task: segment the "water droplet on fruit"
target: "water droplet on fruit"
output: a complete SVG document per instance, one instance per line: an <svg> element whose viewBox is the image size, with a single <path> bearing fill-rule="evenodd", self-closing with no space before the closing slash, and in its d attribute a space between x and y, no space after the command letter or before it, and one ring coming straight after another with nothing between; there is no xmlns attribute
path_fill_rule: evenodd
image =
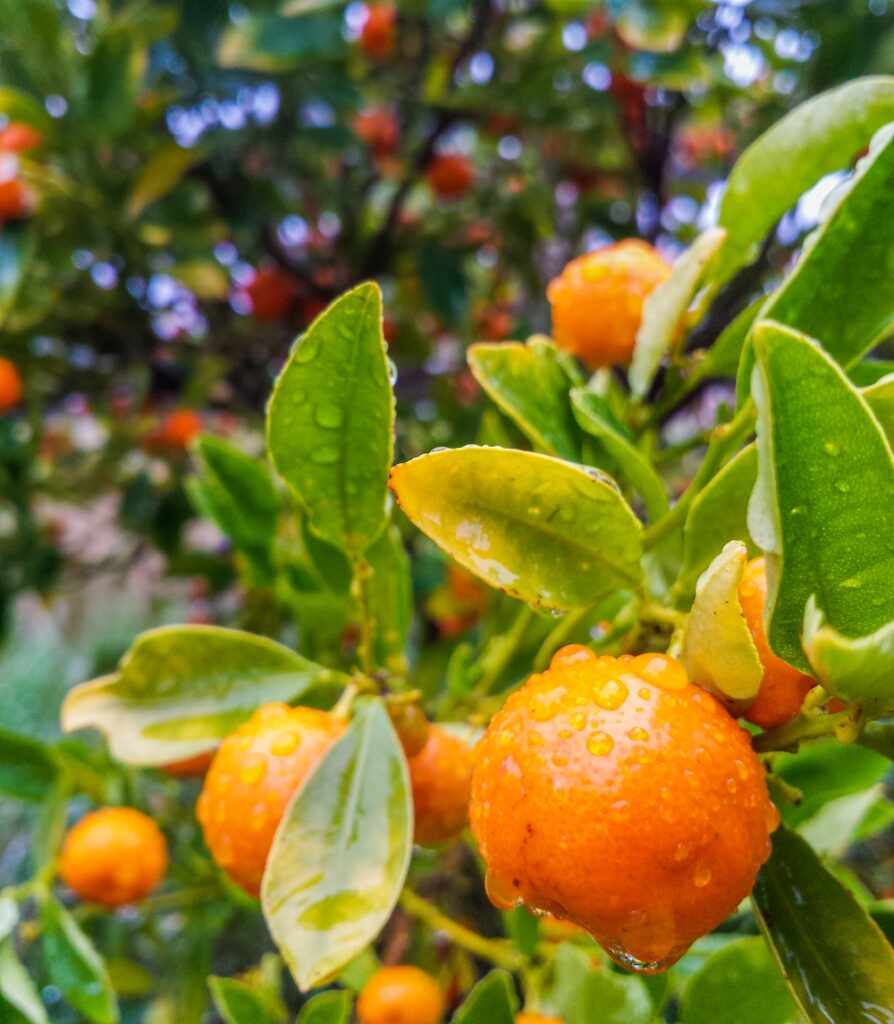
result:
<svg viewBox="0 0 894 1024"><path fill-rule="evenodd" d="M509 910L523 905L523 900L517 890L501 879L492 871L488 869L485 874L485 889L489 899L498 909Z"/></svg>
<svg viewBox="0 0 894 1024"><path fill-rule="evenodd" d="M260 755L254 755L246 759L239 773L239 780L247 785L254 785L260 782L266 774L267 768L267 763L264 757Z"/></svg>
<svg viewBox="0 0 894 1024"><path fill-rule="evenodd" d="M581 731L586 727L587 719L586 713L579 711L574 711L569 716L569 723L576 731Z"/></svg>
<svg viewBox="0 0 894 1024"><path fill-rule="evenodd" d="M300 738L297 732L292 731L288 731L276 737L271 744L271 749L273 754L279 756L288 756L296 750L300 742Z"/></svg>
<svg viewBox="0 0 894 1024"><path fill-rule="evenodd" d="M627 735L632 740L640 742L644 742L649 739L649 735L642 727L635 727L628 731Z"/></svg>
<svg viewBox="0 0 894 1024"><path fill-rule="evenodd" d="M619 964L627 969L636 973L651 974L661 972L668 964L668 959L664 958L654 961L641 961L632 954L620 943L616 942L605 948L609 955Z"/></svg>
<svg viewBox="0 0 894 1024"><path fill-rule="evenodd" d="M711 881L712 875L711 868L705 864L697 865L693 874L693 882L696 887L703 888Z"/></svg>
<svg viewBox="0 0 894 1024"><path fill-rule="evenodd" d="M587 740L587 748L589 752L595 756L604 756L611 752L614 746L614 742L611 736L602 731L597 731L590 734Z"/></svg>
<svg viewBox="0 0 894 1024"><path fill-rule="evenodd" d="M530 701L528 705L528 711L531 718L537 722L544 723L553 719L558 713L560 708L556 701L550 697L542 696L537 696Z"/></svg>
<svg viewBox="0 0 894 1024"><path fill-rule="evenodd" d="M595 695L596 703L601 707L607 710L615 710L621 706L627 698L629 692L627 687L621 682L617 680L608 680L597 689Z"/></svg>

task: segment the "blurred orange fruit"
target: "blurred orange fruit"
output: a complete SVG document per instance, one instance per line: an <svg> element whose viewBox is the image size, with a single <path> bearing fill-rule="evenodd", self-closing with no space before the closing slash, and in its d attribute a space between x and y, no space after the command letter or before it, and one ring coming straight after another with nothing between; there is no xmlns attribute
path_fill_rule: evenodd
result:
<svg viewBox="0 0 894 1024"><path fill-rule="evenodd" d="M359 42L360 47L369 57L379 60L387 58L394 50L396 38L397 9L390 2L366 6L366 16L360 33Z"/></svg>
<svg viewBox="0 0 894 1024"><path fill-rule="evenodd" d="M669 277L671 270L669 265L653 247L639 240L626 240L572 260L548 286L547 295L552 307L553 335L557 345L577 356L591 369L616 365L628 365L632 358L645 300L652 291Z"/></svg>
<svg viewBox="0 0 894 1024"><path fill-rule="evenodd" d="M414 841L422 845L436 845L458 838L468 821L473 753L467 744L440 726L430 725L428 732L428 739L419 753L408 758L408 763L414 810Z"/></svg>
<svg viewBox="0 0 894 1024"><path fill-rule="evenodd" d="M471 825L487 868L487 891L495 905L506 908L521 904L566 918L586 929L620 964L643 972L661 971L676 961L696 938L712 930L749 894L758 870L770 853L769 833L778 825L778 814L769 799L763 771L745 732L714 697L689 682L681 664L662 654L599 658L585 646L573 645L557 651L547 672L533 675L495 715L477 747L472 789Z"/></svg>
<svg viewBox="0 0 894 1024"><path fill-rule="evenodd" d="M114 908L140 900L150 893L163 879L168 865L167 845L163 834L156 823L147 815L129 807L109 807L84 815L67 834L64 840L59 865L60 875L65 884L83 899Z"/></svg>
<svg viewBox="0 0 894 1024"><path fill-rule="evenodd" d="M470 161L465 156L458 154L441 154L433 158L428 165L425 172L426 181L433 192L441 198L456 198L466 193L472 186L474 179L474 172Z"/></svg>
<svg viewBox="0 0 894 1024"><path fill-rule="evenodd" d="M18 178L11 178L0 182L0 223L21 218L32 212L34 203L32 194L24 183Z"/></svg>
<svg viewBox="0 0 894 1024"><path fill-rule="evenodd" d="M296 297L295 286L292 278L274 267L263 267L255 270L253 277L245 288L245 294L249 299L252 315L257 321L270 322L281 320L291 308Z"/></svg>
<svg viewBox="0 0 894 1024"><path fill-rule="evenodd" d="M196 411L188 409L173 410L166 416L161 426L158 436L159 442L174 448L185 449L196 435L201 433L203 426L202 419Z"/></svg>
<svg viewBox="0 0 894 1024"><path fill-rule="evenodd" d="M377 156L383 156L393 152L396 147L399 136L399 124L396 116L392 111L380 108L368 108L359 112L354 121L354 130L357 135L373 152Z"/></svg>
<svg viewBox="0 0 894 1024"><path fill-rule="evenodd" d="M809 690L816 685L816 681L776 655L770 648L763 622L767 593L766 563L764 557L758 557L746 565L738 590L738 594L743 613L764 670L757 697L745 716L747 720L765 729L778 727L797 715Z"/></svg>
<svg viewBox="0 0 894 1024"><path fill-rule="evenodd" d="M0 413L8 412L20 402L23 392L21 377L15 364L6 358L0 357Z"/></svg>
<svg viewBox="0 0 894 1024"><path fill-rule="evenodd" d="M535 1012L523 1011L516 1015L515 1024L564 1024L561 1018L541 1014Z"/></svg>
<svg viewBox="0 0 894 1024"><path fill-rule="evenodd" d="M205 752L192 757L172 762L161 767L162 772L172 778L181 778L198 777L205 774L213 759L213 752Z"/></svg>
<svg viewBox="0 0 894 1024"><path fill-rule="evenodd" d="M414 966L404 965L383 968L373 974L362 989L357 1004L357 1014L360 1024L439 1024L443 1018L444 1008L444 997L438 984L429 974Z"/></svg>
<svg viewBox="0 0 894 1024"><path fill-rule="evenodd" d="M44 137L40 131L24 123L12 122L0 131L0 151L19 153L25 152L41 145Z"/></svg>
<svg viewBox="0 0 894 1024"><path fill-rule="evenodd" d="M215 860L239 886L252 895L258 895L267 859L278 824L292 795L343 731L343 722L324 711L272 702L262 707L223 741L213 759L197 804L197 814L208 847Z"/></svg>

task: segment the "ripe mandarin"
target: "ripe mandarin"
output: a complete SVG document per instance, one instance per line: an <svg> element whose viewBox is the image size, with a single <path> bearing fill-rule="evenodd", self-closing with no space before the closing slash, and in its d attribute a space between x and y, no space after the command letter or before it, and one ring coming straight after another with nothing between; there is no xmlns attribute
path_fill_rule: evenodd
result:
<svg viewBox="0 0 894 1024"><path fill-rule="evenodd" d="M365 20L362 27L359 42L361 49L370 57L377 60L382 60L390 56L394 49L396 38L396 24L397 14L396 7L388 2L367 6Z"/></svg>
<svg viewBox="0 0 894 1024"><path fill-rule="evenodd" d="M207 752L169 763L161 767L162 772L172 778L180 778L199 777L205 774L213 759L213 752Z"/></svg>
<svg viewBox="0 0 894 1024"><path fill-rule="evenodd" d="M466 157L459 154L442 154L434 157L428 165L425 173L426 181L433 192L441 198L456 198L464 194L471 188L474 178L473 168L470 162Z"/></svg>
<svg viewBox="0 0 894 1024"><path fill-rule="evenodd" d="M0 131L0 151L12 153L21 153L26 152L41 145L43 141L43 134L38 130L24 123L12 122Z"/></svg>
<svg viewBox="0 0 894 1024"><path fill-rule="evenodd" d="M32 212L34 202L33 195L24 183L18 178L11 178L0 182L0 223L21 218Z"/></svg>
<svg viewBox="0 0 894 1024"><path fill-rule="evenodd" d="M12 409L20 402L23 391L21 378L17 368L10 360L0 357L0 414Z"/></svg>
<svg viewBox="0 0 894 1024"><path fill-rule="evenodd" d="M637 332L641 322L644 301L653 290L668 278L672 268L653 247L639 240L626 240L572 260L548 286L547 295L552 307L553 335L557 345L578 357L591 369L616 365L628 365L632 358Z"/></svg>
<svg viewBox="0 0 894 1024"><path fill-rule="evenodd" d="M162 425L159 434L159 439L165 444L173 448L185 449L193 438L201 432L203 427L202 420L199 414L193 410L187 409L182 409L169 412Z"/></svg>
<svg viewBox="0 0 894 1024"><path fill-rule="evenodd" d="M383 968L372 975L362 990L357 1003L357 1014L360 1024L439 1024L443 1017L444 1009L444 998L439 986L429 974L413 966L406 965Z"/></svg>
<svg viewBox="0 0 894 1024"><path fill-rule="evenodd" d="M67 886L84 899L111 907L118 907L144 898L163 880L168 864L167 846L164 835L152 818L134 809L125 807L108 807L85 815L67 834L63 843L59 866L60 876Z"/></svg>
<svg viewBox="0 0 894 1024"><path fill-rule="evenodd" d="M778 727L793 718L799 711L808 692L817 682L780 658L770 649L763 622L767 593L766 559L760 557L749 562L744 571L738 590L738 594L743 613L764 670L757 697L745 716L747 720L765 729Z"/></svg>
<svg viewBox="0 0 894 1024"><path fill-rule="evenodd" d="M208 847L215 860L235 882L252 895L258 895L268 854L278 825L292 795L344 729L342 721L323 711L273 702L262 707L222 742L208 770L197 805L197 814Z"/></svg>
<svg viewBox="0 0 894 1024"><path fill-rule="evenodd" d="M295 285L290 277L273 267L262 267L256 269L252 278L245 288L245 293L251 305L251 313L255 320L262 322L274 322L283 318L290 309L296 297Z"/></svg>
<svg viewBox="0 0 894 1024"><path fill-rule="evenodd" d="M439 726L433 725L429 727L427 742L417 755L407 758L414 810L414 841L422 845L436 845L458 838L468 821L473 752L462 740Z"/></svg>
<svg viewBox="0 0 894 1024"><path fill-rule="evenodd" d="M523 1011L516 1015L515 1024L565 1024L560 1018L553 1016L549 1016L534 1012Z"/></svg>
<svg viewBox="0 0 894 1024"><path fill-rule="evenodd" d="M694 940L719 924L750 893L757 871L770 853L769 833L778 825L778 814L769 799L764 774L745 732L710 694L689 683L681 664L661 654L599 658L587 648L573 645L558 651L546 672L532 676L495 715L477 747L472 787L471 825L487 868L487 888L492 901L505 908L520 904L566 918L586 929L618 962L633 969L654 972L672 965Z"/></svg>

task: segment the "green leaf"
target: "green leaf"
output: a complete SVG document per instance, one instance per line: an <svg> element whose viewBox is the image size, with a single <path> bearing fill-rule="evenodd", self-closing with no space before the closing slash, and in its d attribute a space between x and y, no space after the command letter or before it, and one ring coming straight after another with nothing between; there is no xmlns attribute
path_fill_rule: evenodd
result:
<svg viewBox="0 0 894 1024"><path fill-rule="evenodd" d="M870 154L859 163L855 178L842 188L839 198L817 229L807 238L795 268L778 290L771 294L760 314L760 319L780 322L818 339L833 358L846 367L856 362L890 330L894 317L894 294L890 288L894 207L889 201L894 185L894 132L886 131L873 144Z"/></svg>
<svg viewBox="0 0 894 1024"><path fill-rule="evenodd" d="M742 351L749 333L763 306L765 299L762 295L745 307L721 333L708 350L703 359L696 367L694 371L700 381L711 378L735 375Z"/></svg>
<svg viewBox="0 0 894 1024"><path fill-rule="evenodd" d="M894 361L888 360L864 359L863 361L848 368L848 377L856 386L866 389L879 382L884 378L894 375Z"/></svg>
<svg viewBox="0 0 894 1024"><path fill-rule="evenodd" d="M646 298L629 374L630 385L633 394L642 397L647 393L661 361L674 343L685 315L708 265L718 255L727 233L719 228L710 228L697 237L685 252L675 262L671 275Z"/></svg>
<svg viewBox="0 0 894 1024"><path fill-rule="evenodd" d="M556 953L554 999L564 1024L592 1024L594 1007L599 1007L599 1024L650 1024L654 1019L652 1004L648 991L642 979L636 976L616 974L603 966L593 967L591 953L564 942Z"/></svg>
<svg viewBox="0 0 894 1024"><path fill-rule="evenodd" d="M841 857L855 840L863 823L884 798L884 786L878 785L868 789L830 801L815 815L802 825L798 832L817 853L825 857ZM846 883L846 878L840 878Z"/></svg>
<svg viewBox="0 0 894 1024"><path fill-rule="evenodd" d="M888 440L890 446L894 447L894 373L882 378L870 386L863 388L862 395L879 422Z"/></svg>
<svg viewBox="0 0 894 1024"><path fill-rule="evenodd" d="M574 415L580 425L585 431L598 440L607 453L617 464L620 471L641 496L651 520L657 521L669 510L669 504L663 482L647 460L627 436L612 415L606 401L592 391L584 387L577 387L571 393Z"/></svg>
<svg viewBox="0 0 894 1024"><path fill-rule="evenodd" d="M285 17L269 14L260 14L230 26L221 35L217 50L217 61L224 68L240 68L266 72L281 71L296 67L309 58L336 57L345 50L345 44L342 35L342 21L337 12L324 12L298 17Z"/></svg>
<svg viewBox="0 0 894 1024"><path fill-rule="evenodd" d="M268 409L267 426L268 446L274 466L306 506L312 527L318 535L356 556L381 532L386 520L387 474L393 458L394 403L382 331L381 293L375 284L364 284L346 293L317 318L299 339L273 390Z"/></svg>
<svg viewBox="0 0 894 1024"><path fill-rule="evenodd" d="M453 1017L452 1024L514 1024L518 1004L511 976L505 970L497 969L488 973L482 980L477 983Z"/></svg>
<svg viewBox="0 0 894 1024"><path fill-rule="evenodd" d="M538 451L572 461L581 461L580 435L568 398L572 382L560 361L555 347L546 337L534 336L525 343L474 344L468 349L467 360L473 374L486 393L503 412L513 420Z"/></svg>
<svg viewBox="0 0 894 1024"><path fill-rule="evenodd" d="M318 994L304 1004L295 1024L348 1024L351 1008L351 998L349 993L345 991L331 991Z"/></svg>
<svg viewBox="0 0 894 1024"><path fill-rule="evenodd" d="M866 725L858 740L861 745L884 756L890 760L894 761L894 720L881 722L871 722Z"/></svg>
<svg viewBox="0 0 894 1024"><path fill-rule="evenodd" d="M759 874L753 894L759 924L801 1010L811 1024L863 1024L870 1020L883 1021L890 1018L890 1008L894 1006L894 952L877 926L849 891L825 869L814 852L802 838L780 825L773 838L773 854Z"/></svg>
<svg viewBox="0 0 894 1024"><path fill-rule="evenodd" d="M753 444L738 453L695 498L688 513L684 528L683 563L674 590L684 604L694 595L696 584L700 576L730 538L750 538L747 523L747 504L757 476L757 451Z"/></svg>
<svg viewBox="0 0 894 1024"><path fill-rule="evenodd" d="M244 982L235 979L212 976L207 980L214 1005L225 1024L279 1024L282 1018L271 1012L267 1002L260 993Z"/></svg>
<svg viewBox="0 0 894 1024"><path fill-rule="evenodd" d="M244 552L253 562L266 566L276 533L280 508L279 497L270 474L264 465L223 440L205 435L196 442L195 451L204 472L190 482L192 502L227 535L237 549Z"/></svg>
<svg viewBox="0 0 894 1024"><path fill-rule="evenodd" d="M57 758L51 749L38 741L0 728L0 792L14 799L37 802L45 801L57 782L60 766Z"/></svg>
<svg viewBox="0 0 894 1024"><path fill-rule="evenodd" d="M38 129L45 133L53 130L53 120L47 113L42 103L28 93L10 86L0 86L0 114L11 122L21 122Z"/></svg>
<svg viewBox="0 0 894 1024"><path fill-rule="evenodd" d="M886 937L889 943L894 945L894 899L887 899L889 900L877 901L870 905L868 909L871 916Z"/></svg>
<svg viewBox="0 0 894 1024"><path fill-rule="evenodd" d="M813 672L828 692L847 702L859 704L869 717L882 717L888 712L894 713L894 621L890 621L872 634L857 638L847 638L826 623L814 597L810 598L805 614L804 623L803 648Z"/></svg>
<svg viewBox="0 0 894 1024"><path fill-rule="evenodd" d="M119 1017L117 1001L102 959L91 942L65 908L52 895L46 895L41 901L42 951L50 979L70 1004L88 1019L99 1024L117 1024Z"/></svg>
<svg viewBox="0 0 894 1024"><path fill-rule="evenodd" d="M17 903L12 897L6 896L0 896L0 942L2 942L11 935L19 920L19 913Z"/></svg>
<svg viewBox="0 0 894 1024"><path fill-rule="evenodd" d="M759 323L752 334L758 363L753 379L753 391L758 410L758 479L749 504L749 524L752 535L766 554L769 584L766 616L770 645L779 656L808 672L809 666L801 647L800 635L807 600L814 594L830 625L847 636L867 636L894 618L894 544L894 461L885 437L862 397L831 358L811 339L774 323Z"/></svg>
<svg viewBox="0 0 894 1024"><path fill-rule="evenodd" d="M74 688L64 700L61 717L64 732L94 726L106 736L113 755L124 763L158 765L187 758L211 749L259 706L273 700L292 701L314 686L341 686L348 681L343 675L315 664L272 640L235 630L204 626L173 626L144 632L122 659L117 672Z"/></svg>
<svg viewBox="0 0 894 1024"><path fill-rule="evenodd" d="M125 216L131 220L137 219L152 203L166 195L177 185L189 169L201 160L205 154L198 148L184 149L172 141L165 144L152 155L135 179L125 210Z"/></svg>
<svg viewBox="0 0 894 1024"><path fill-rule="evenodd" d="M684 991L681 1003L682 1019L688 1024L741 1024L754 1021L763 1024L787 1024L797 1018L797 1007L776 964L763 940L757 936L738 939L711 954L700 969L691 977Z"/></svg>
<svg viewBox="0 0 894 1024"><path fill-rule="evenodd" d="M727 229L728 237L713 277L722 281L755 257L759 245L779 218L821 177L847 166L881 126L894 119L894 78L878 76L857 79L818 95L803 103L777 122L745 150L730 175L719 213L719 226Z"/></svg>
<svg viewBox="0 0 894 1024"><path fill-rule="evenodd" d="M506 449L470 446L462 449L436 451L393 468L390 483L399 503L412 522L458 562L496 588L539 607L562 610L588 606L620 587L636 591L641 583L641 526L611 481L597 470L582 468L542 455Z"/></svg>
<svg viewBox="0 0 894 1024"><path fill-rule="evenodd" d="M49 1024L49 1019L37 989L15 952L13 939L10 937L0 942L0 1019L5 1024Z"/></svg>
<svg viewBox="0 0 894 1024"><path fill-rule="evenodd" d="M412 812L406 761L381 700L366 700L358 703L355 715L345 735L334 744L292 800L279 827L268 861L262 886L262 903L268 926L299 987L304 991L333 979L373 939L390 916L404 882L412 847Z"/></svg>
<svg viewBox="0 0 894 1024"><path fill-rule="evenodd" d="M410 564L397 527L389 526L366 551L364 558L369 575L366 585L368 605L373 619L374 631L372 641L374 660L377 665L405 671L405 650L413 612Z"/></svg>
<svg viewBox="0 0 894 1024"><path fill-rule="evenodd" d="M742 715L757 695L763 675L763 668L738 598L738 588L749 556L745 544L739 541L730 541L704 572L697 585L695 601L686 628L682 658L690 678L713 693L737 715Z"/></svg>

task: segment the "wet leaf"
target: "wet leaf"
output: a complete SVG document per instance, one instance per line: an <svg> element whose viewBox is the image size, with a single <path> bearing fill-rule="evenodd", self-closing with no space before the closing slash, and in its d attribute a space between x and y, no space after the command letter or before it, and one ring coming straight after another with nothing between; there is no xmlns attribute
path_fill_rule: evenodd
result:
<svg viewBox="0 0 894 1024"><path fill-rule="evenodd" d="M304 1004L295 1024L348 1024L351 1008L351 998L349 993L344 991L330 991L314 996Z"/></svg>
<svg viewBox="0 0 894 1024"><path fill-rule="evenodd" d="M467 358L470 369L487 394L504 413L510 417L539 451L572 461L581 461L580 435L568 397L572 382L561 363L554 345L546 338L534 336L525 343L474 344L468 349Z"/></svg>
<svg viewBox="0 0 894 1024"><path fill-rule="evenodd" d="M514 1024L518 1003L511 976L505 970L493 970L477 983L454 1016L452 1024Z"/></svg>
<svg viewBox="0 0 894 1024"><path fill-rule="evenodd" d="M409 561L399 531L392 526L385 529L366 552L364 558L369 577L367 586L369 609L373 623L372 644L375 664L398 671L406 670L404 656L413 611L412 600L412 584Z"/></svg>
<svg viewBox="0 0 894 1024"><path fill-rule="evenodd" d="M564 1024L591 1024L593 1017L593 1007L599 1007L599 1024L650 1024L654 1019L652 1003L643 978L615 973L603 966L594 966L591 953L577 948L569 943L562 943L556 955L556 977L554 998Z"/></svg>
<svg viewBox="0 0 894 1024"><path fill-rule="evenodd" d="M142 634L122 660L116 673L73 688L63 703L61 718L64 732L94 726L106 735L112 754L123 763L157 765L187 758L211 749L262 704L274 700L292 701L314 686L343 686L347 678L308 660L272 640L239 631L207 626L178 626L155 629Z"/></svg>
<svg viewBox="0 0 894 1024"><path fill-rule="evenodd" d="M333 745L287 807L268 860L262 887L262 903L269 928L300 989L305 991L336 977L358 953L374 939L391 914L403 884L412 848L412 812L406 761L381 700L360 701L347 733Z"/></svg>
<svg viewBox="0 0 894 1024"><path fill-rule="evenodd" d="M719 228L711 228L701 234L676 261L670 277L653 291L646 299L629 374L629 379L632 392L641 397L647 393L662 359L671 348L682 325L682 321L708 265L718 255L727 233Z"/></svg>
<svg viewBox="0 0 894 1024"><path fill-rule="evenodd" d="M857 79L820 94L801 104L777 122L746 149L737 162L729 178L719 214L719 225L729 232L715 275L718 280L725 280L739 267L752 261L759 245L779 218L821 177L849 165L878 129L894 119L894 78L879 76Z"/></svg>
<svg viewBox="0 0 894 1024"><path fill-rule="evenodd" d="M890 445L894 448L894 374L889 374L868 387L863 388L862 395L881 425Z"/></svg>
<svg viewBox="0 0 894 1024"><path fill-rule="evenodd" d="M66 1001L87 1018L97 1024L115 1024L119 1019L118 1005L103 961L91 942L72 917L54 897L47 895L41 903L42 951L51 983L59 989Z"/></svg>
<svg viewBox="0 0 894 1024"><path fill-rule="evenodd" d="M636 591L641 585L641 526L610 479L600 473L542 455L506 449L473 447L436 451L393 468L390 484L409 519L457 561L490 584L515 597L548 609L564 610L588 606L620 587Z"/></svg>
<svg viewBox="0 0 894 1024"><path fill-rule="evenodd" d="M868 1021L888 1022L894 1005L894 950L854 896L825 869L811 847L801 837L782 826L773 835L773 855L760 871L753 894L758 922L801 1010L811 1024L864 1024Z"/></svg>
<svg viewBox="0 0 894 1024"><path fill-rule="evenodd" d="M217 977L209 977L208 983L215 1009L219 1013L225 1024L281 1024L283 1018L271 1012L266 1000L249 985L237 979Z"/></svg>
<svg viewBox="0 0 894 1024"><path fill-rule="evenodd" d="M752 1021L762 1024L788 1024L798 1017L798 1009L785 982L764 941L759 937L747 937L733 941L710 955L688 982L681 1001L682 1019L688 1024L741 1024Z"/></svg>
<svg viewBox="0 0 894 1024"><path fill-rule="evenodd" d="M894 543L894 462L886 439L862 397L831 358L811 339L773 323L760 323L753 332L758 365L753 377L753 390L758 409L758 479L749 504L749 530L767 556L768 580L767 618L769 643L779 656L808 672L810 667L800 644L806 601L814 595L830 626L847 636L860 637L874 632L894 618Z"/></svg>
<svg viewBox="0 0 894 1024"><path fill-rule="evenodd" d="M375 284L364 284L346 293L317 318L295 344L290 357L275 386L268 406L267 427L268 445L273 464L307 508L312 528L318 535L357 556L378 535L386 521L387 477L393 454L394 403L383 339L381 293Z"/></svg>
<svg viewBox="0 0 894 1024"><path fill-rule="evenodd" d="M682 659L690 678L716 695L738 715L743 714L757 695L763 675L763 669L738 598L738 588L749 556L745 544L739 541L730 541L704 572L697 585L695 600L686 628Z"/></svg>

